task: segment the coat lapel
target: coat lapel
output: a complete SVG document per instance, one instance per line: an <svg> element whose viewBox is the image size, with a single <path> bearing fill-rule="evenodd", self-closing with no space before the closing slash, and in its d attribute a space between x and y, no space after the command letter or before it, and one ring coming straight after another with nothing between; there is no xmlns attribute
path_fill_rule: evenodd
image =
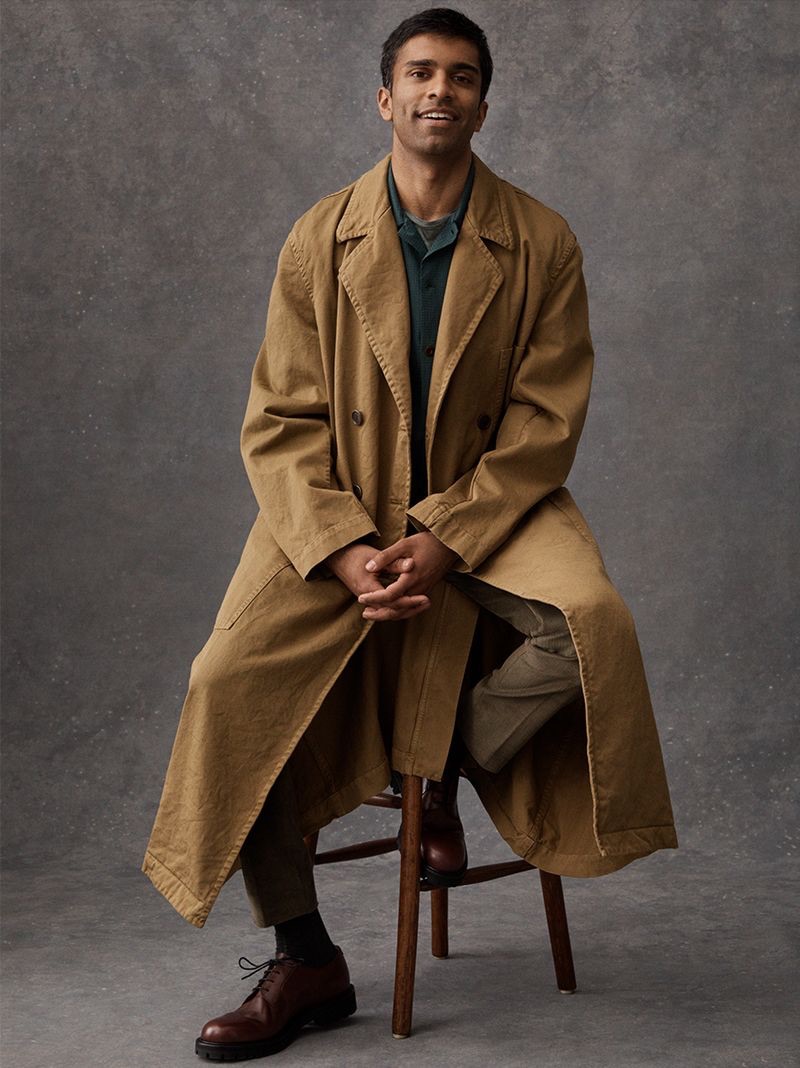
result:
<svg viewBox="0 0 800 1068"><path fill-rule="evenodd" d="M429 441L433 440L437 417L451 377L477 327L487 310L503 279L502 271L496 259L487 248L468 213L464 219L454 251L448 276L436 343L436 357L433 365L427 411L426 427Z"/></svg>
<svg viewBox="0 0 800 1068"><path fill-rule="evenodd" d="M387 172L391 157L390 153L355 183L354 190L335 233L339 242L363 238L343 262L338 275L357 314L408 429L411 423L411 400L409 370L410 330L410 310L402 251L388 195ZM428 404L427 427L431 439L449 380L503 280L503 272L485 241L495 242L511 250L515 244L501 182L474 152L475 178L467 210L453 254L441 314Z"/></svg>
<svg viewBox="0 0 800 1068"><path fill-rule="evenodd" d="M344 260L339 271L339 278L361 323L372 350L381 367L409 433L411 426L411 396L409 366L410 336L410 310L403 255L388 195L387 172L390 156L384 159L357 182L347 208L337 229L337 240L344 241L359 237L364 238Z"/></svg>
<svg viewBox="0 0 800 1068"><path fill-rule="evenodd" d="M475 177L466 215L463 221L452 259L441 313L427 412L427 432L429 441L433 441L436 422L450 380L470 341L503 281L503 272L486 241L511 249L515 244L502 184L494 173L473 153Z"/></svg>

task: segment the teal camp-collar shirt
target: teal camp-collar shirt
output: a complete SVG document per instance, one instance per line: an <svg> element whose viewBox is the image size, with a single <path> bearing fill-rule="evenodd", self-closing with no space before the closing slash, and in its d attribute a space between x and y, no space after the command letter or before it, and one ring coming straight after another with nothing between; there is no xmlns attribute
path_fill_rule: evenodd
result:
<svg viewBox="0 0 800 1068"><path fill-rule="evenodd" d="M388 171L388 184L391 206L397 226L405 264L410 306L410 343L409 363L412 403L411 449L411 506L428 495L426 464L425 429L428 398L439 323L448 275L456 240L468 205L474 178L474 162L470 168L458 207L450 214L428 223L418 219L402 208L390 164Z"/></svg>

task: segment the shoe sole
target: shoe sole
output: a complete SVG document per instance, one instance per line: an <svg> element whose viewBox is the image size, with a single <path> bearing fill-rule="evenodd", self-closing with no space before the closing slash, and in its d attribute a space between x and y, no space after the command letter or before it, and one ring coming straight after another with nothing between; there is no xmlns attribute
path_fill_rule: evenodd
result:
<svg viewBox="0 0 800 1068"><path fill-rule="evenodd" d="M282 1030L269 1038L253 1041L234 1043L220 1043L197 1038L194 1052L200 1057L215 1062L233 1062L264 1056L281 1051L291 1043L305 1025L312 1022L321 1027L329 1026L355 1013L357 1008L354 988L352 983L345 991L326 1001L303 1010L291 1019Z"/></svg>
<svg viewBox="0 0 800 1068"><path fill-rule="evenodd" d="M427 883L433 886L445 888L450 888L460 885L468 868L468 859L460 870L452 872L441 872L430 867L421 861L420 866L420 875ZM401 851L401 834L399 833L397 837L397 850Z"/></svg>
<svg viewBox="0 0 800 1068"><path fill-rule="evenodd" d="M422 862L420 870L421 875L428 884L438 887L450 888L460 885L467 870L467 863L459 871L443 873L431 868Z"/></svg>

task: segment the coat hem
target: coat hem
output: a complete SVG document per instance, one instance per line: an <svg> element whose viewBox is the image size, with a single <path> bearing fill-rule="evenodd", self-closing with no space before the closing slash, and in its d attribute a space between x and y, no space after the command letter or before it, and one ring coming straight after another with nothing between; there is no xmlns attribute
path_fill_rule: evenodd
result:
<svg viewBox="0 0 800 1068"><path fill-rule="evenodd" d="M673 824L664 824L638 828L629 828L615 832L604 833L601 837L601 845L604 855L615 856L645 849L649 852L654 849L665 848L678 848L678 843L676 831Z"/></svg>
<svg viewBox="0 0 800 1068"><path fill-rule="evenodd" d="M616 871L630 863L663 848L679 848L674 824L662 824L626 829L602 835L597 852L572 854L554 848L553 843L542 841L535 833L546 813L541 805L531 826L533 833L521 830L506 812L490 782L485 777L478 780L469 778L482 804L499 834L518 856L542 870L558 875L581 877L596 877Z"/></svg>
<svg viewBox="0 0 800 1068"><path fill-rule="evenodd" d="M533 846L522 858L544 872L565 877L592 878L610 874L647 855L664 846L655 846L650 849L629 853L621 853L605 857L589 854L567 854L554 852L543 846Z"/></svg>
<svg viewBox="0 0 800 1068"><path fill-rule="evenodd" d="M533 842L528 835L503 836L514 851L523 858L545 871L558 875L581 877L596 877L616 871L634 861L664 848L677 848L677 838L673 827L667 825L633 829L617 833L618 842L610 848L605 847L602 855L596 854L569 854L553 849L549 843Z"/></svg>
<svg viewBox="0 0 800 1068"><path fill-rule="evenodd" d="M149 850L147 850L140 870L148 877L154 887L183 918L196 927L203 928L211 907L206 905L190 890L186 884Z"/></svg>

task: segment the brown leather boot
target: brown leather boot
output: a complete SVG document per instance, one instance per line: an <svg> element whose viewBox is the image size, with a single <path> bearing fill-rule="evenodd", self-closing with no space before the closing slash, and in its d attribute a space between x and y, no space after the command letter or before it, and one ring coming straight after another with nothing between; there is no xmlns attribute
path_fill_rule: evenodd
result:
<svg viewBox="0 0 800 1068"><path fill-rule="evenodd" d="M457 734L452 739L441 782L427 778L422 798L421 857L421 873L428 883L437 886L448 887L458 885L466 872L468 861L464 831L457 808L457 797L461 761L466 753Z"/></svg>
<svg viewBox="0 0 800 1068"><path fill-rule="evenodd" d="M249 1059L275 1053L289 1045L304 1025L312 1021L323 1027L356 1012L355 990L350 982L349 971L341 949L337 945L335 957L327 964L315 967L305 963L302 959L280 953L266 962L266 969L256 986L238 1009L208 1021L196 1042L195 1051L198 1056L213 1061L232 1061Z"/></svg>

